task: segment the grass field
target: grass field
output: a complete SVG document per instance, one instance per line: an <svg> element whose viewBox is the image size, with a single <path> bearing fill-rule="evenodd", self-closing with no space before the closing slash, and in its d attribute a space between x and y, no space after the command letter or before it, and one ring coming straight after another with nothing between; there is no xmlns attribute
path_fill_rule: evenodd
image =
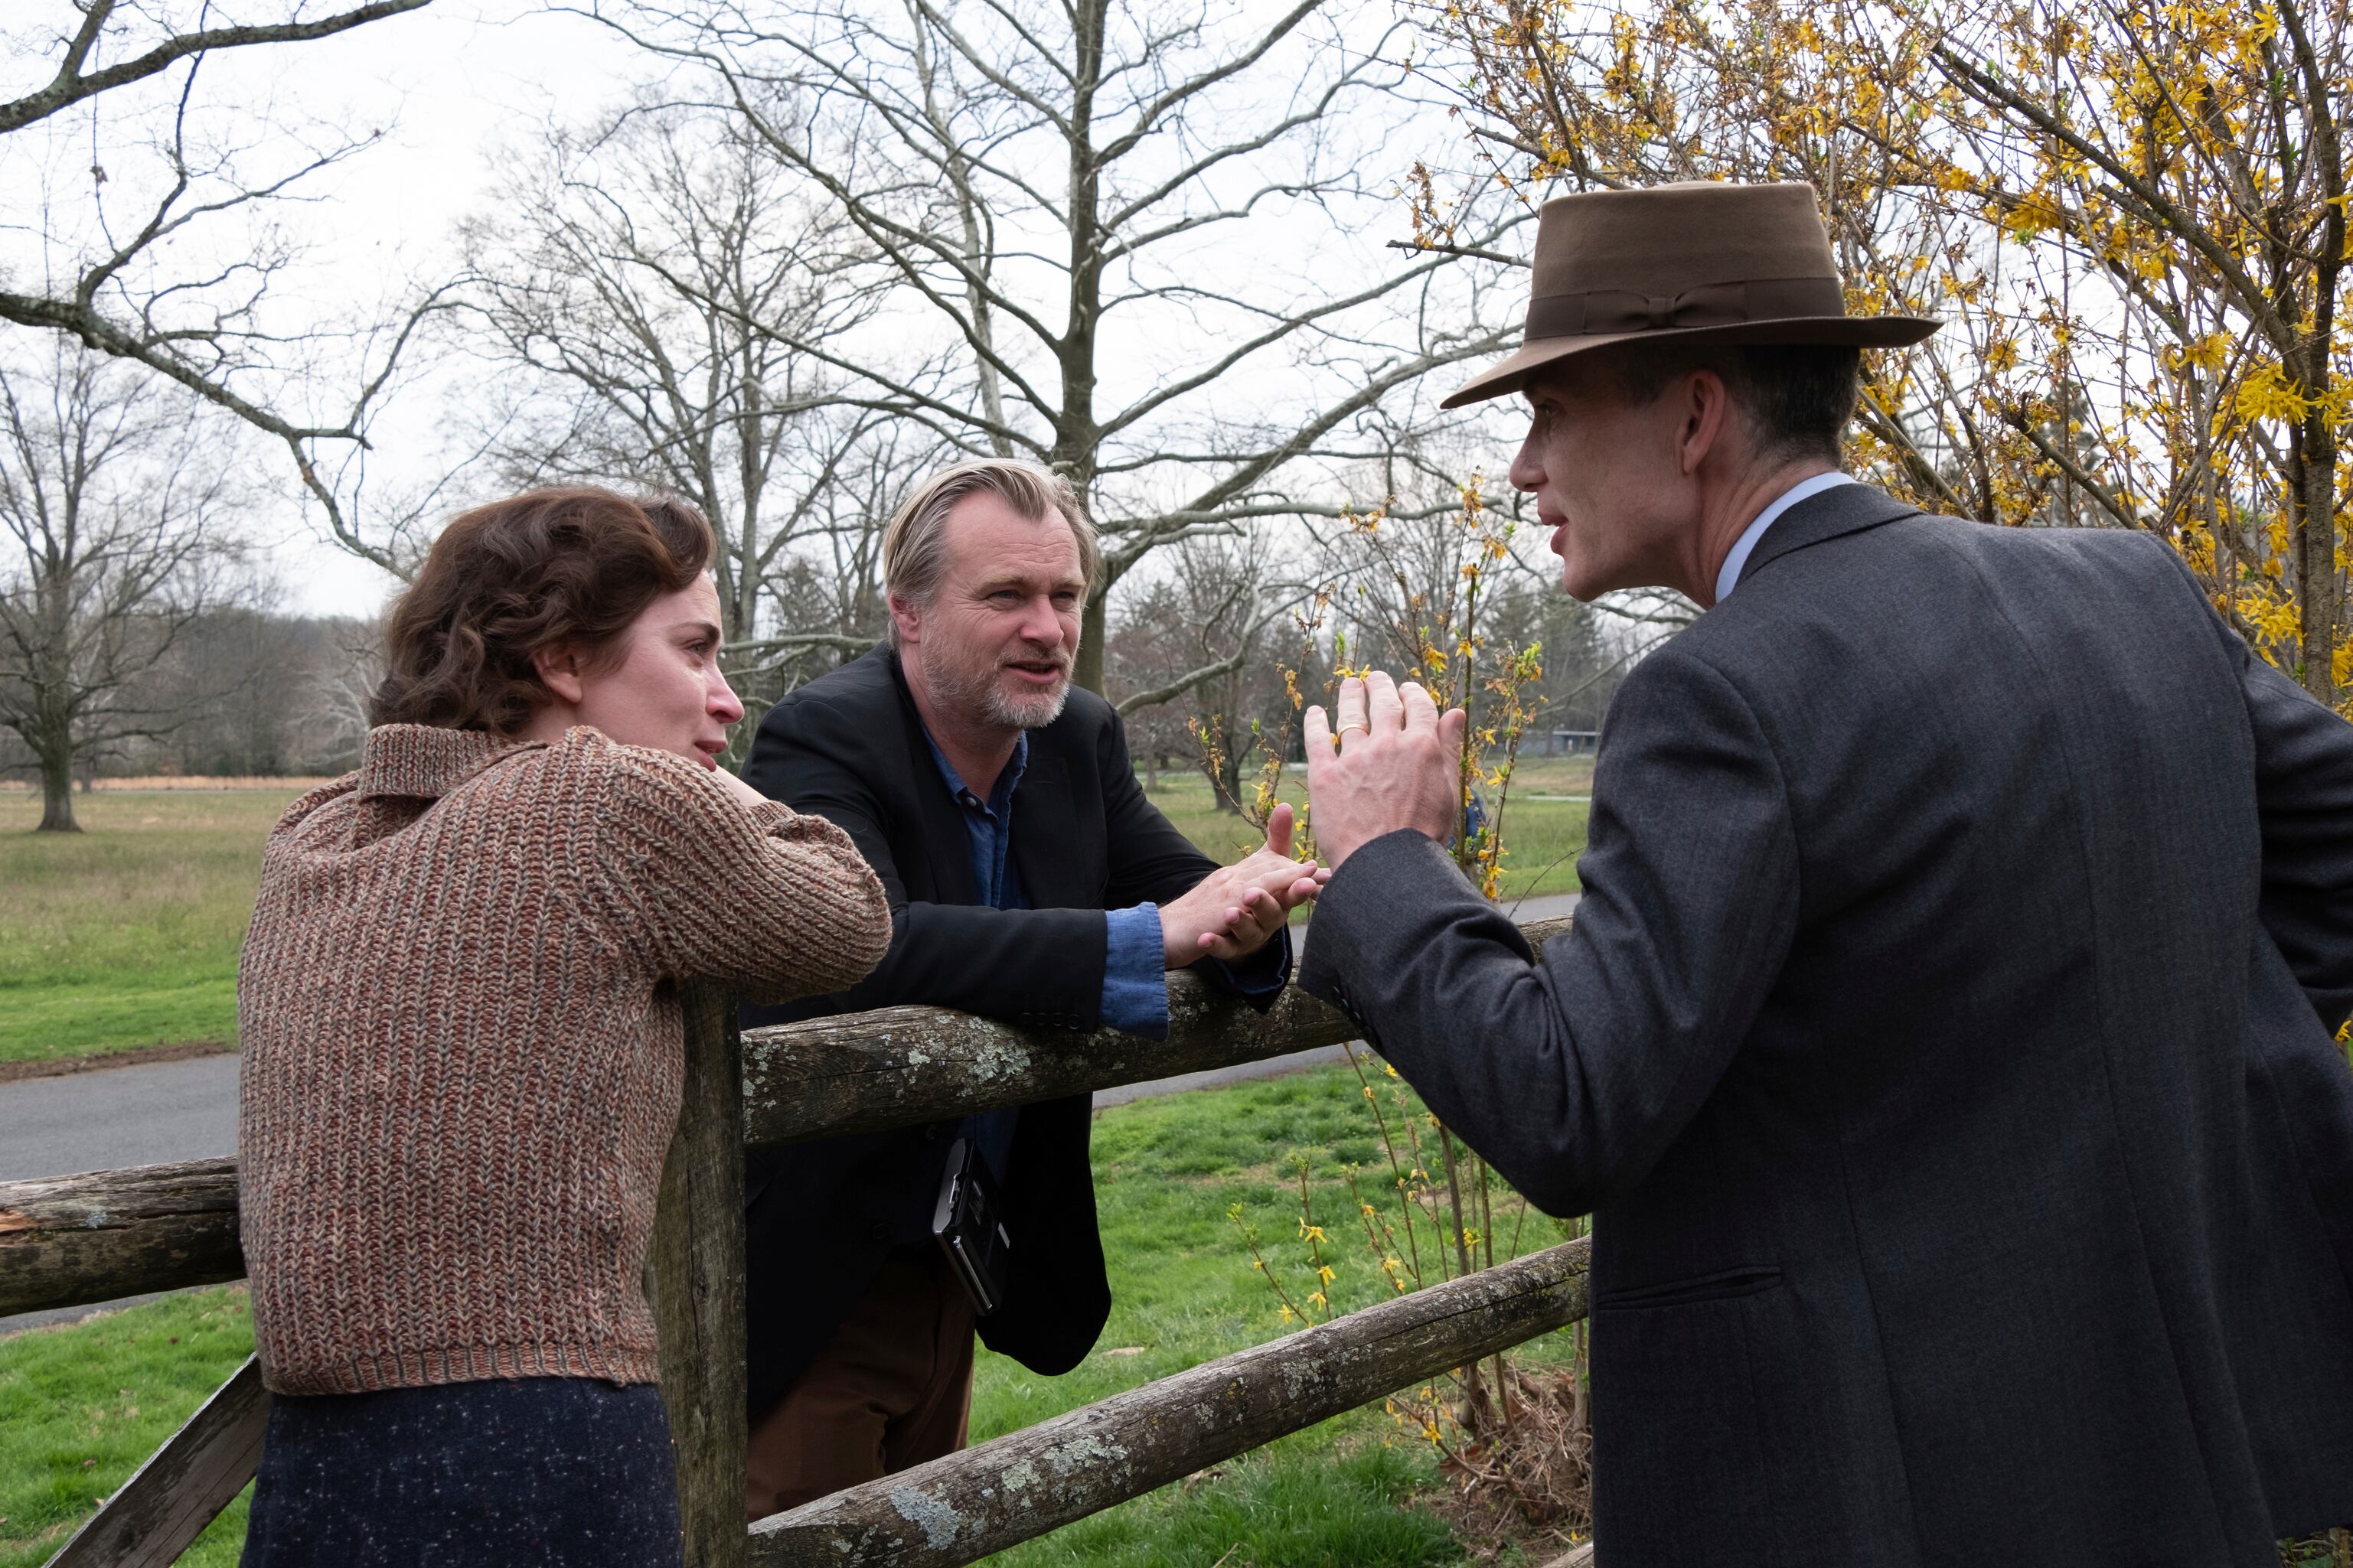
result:
<svg viewBox="0 0 2353 1568"><path fill-rule="evenodd" d="M262 840L296 791L266 789L199 794L103 792L76 799L83 834L35 834L40 802L28 792L0 793L0 1062L92 1054L149 1045L234 1040L236 959L250 913Z"/></svg>
<svg viewBox="0 0 2353 1568"><path fill-rule="evenodd" d="M1295 1191L1286 1186L1293 1151L1315 1163L1318 1217L1332 1216L1335 1305L1366 1306L1387 1292L1367 1254L1345 1241L1340 1163L1375 1163L1382 1157L1353 1071L1345 1068L1121 1106L1097 1117L1093 1150L1103 1229L1115 1297L1112 1319L1095 1353L1069 1376L1045 1379L984 1352L976 1380L972 1436L981 1441L1282 1332L1272 1297L1254 1273L1227 1211L1238 1202L1262 1234L1271 1260L1298 1276ZM1397 1568L1458 1562L1462 1554L1440 1518L1412 1501L1438 1483L1432 1453L1374 1408L1337 1419L993 1559L1009 1568L1084 1563L1101 1568ZM251 1331L241 1290L192 1291L90 1321L0 1339L0 1568L32 1568L248 1353ZM184 1563L232 1564L244 1525L242 1503L215 1525ZM1532 1214L1520 1234L1522 1251L1556 1240L1552 1223Z"/></svg>
<svg viewBox="0 0 2353 1568"><path fill-rule="evenodd" d="M1556 795L1587 795L1590 788L1590 759L1550 761L1525 765L1504 805L1504 829L1506 852L1501 895L1506 900L1577 890L1574 859L1585 847L1588 805L1585 799L1546 798ZM1262 843L1260 834L1239 815L1220 809L1214 790L1198 773L1164 772L1150 797L1204 852L1229 862ZM1304 778L1293 772L1285 777L1281 797L1297 805L1305 800Z"/></svg>
<svg viewBox="0 0 2353 1568"><path fill-rule="evenodd" d="M262 840L297 790L254 788L212 792L105 790L75 800L84 833L35 835L40 803L32 792L0 791L0 1063L90 1056L153 1046L234 1042L236 959L251 910ZM1588 761L1535 763L1524 772L1506 811L1505 899L1575 889L1574 856L1583 848L1588 806L1580 800L1529 799L1527 794L1580 794L1590 785ZM1229 861L1257 845L1259 837L1240 817L1219 810L1210 787L1198 774L1169 772L1152 798L1208 854ZM1297 799L1304 785L1294 778L1288 790Z"/></svg>

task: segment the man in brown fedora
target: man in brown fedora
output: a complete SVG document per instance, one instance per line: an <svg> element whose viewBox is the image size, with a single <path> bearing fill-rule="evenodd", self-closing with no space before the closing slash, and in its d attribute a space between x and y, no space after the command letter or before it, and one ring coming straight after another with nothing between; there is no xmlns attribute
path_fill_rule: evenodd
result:
<svg viewBox="0 0 2353 1568"><path fill-rule="evenodd" d="M1863 346L1916 342L1935 322L1848 315L1810 189L1724 184L1569 196L1543 210L1525 346L1450 401L1525 394L1532 421L1511 479L1535 499L1574 596L1644 584L1678 589L1707 613L1627 678L1603 730L1575 927L1537 956L1438 847L1458 823L1457 715L1377 671L1308 716L1309 780L1319 853L1338 868L1321 900L1302 983L1346 1009L1433 1109L1545 1210L1591 1214L1597 1558L1607 1568L1736 1560L1748 1564L2115 1563L2274 1566L2276 1536L2353 1521L2353 1079L2331 1037L2353 1009L2353 731L2237 640L2163 540L2125 531L1990 528L1931 517L1837 472Z"/></svg>

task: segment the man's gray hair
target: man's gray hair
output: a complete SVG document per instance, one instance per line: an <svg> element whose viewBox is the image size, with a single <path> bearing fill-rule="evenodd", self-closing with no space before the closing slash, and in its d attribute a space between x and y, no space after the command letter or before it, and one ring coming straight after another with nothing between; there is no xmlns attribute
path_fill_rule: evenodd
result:
<svg viewBox="0 0 2353 1568"><path fill-rule="evenodd" d="M918 605L928 605L937 589L946 559L945 521L957 501L983 490L997 495L1021 516L1041 522L1059 513L1070 526L1078 548L1082 575L1091 590L1102 566L1097 533L1074 487L1065 478L1029 463L1001 458L980 458L959 463L931 475L904 500L886 527L881 549L884 588ZM899 644L895 619L889 631L892 646Z"/></svg>

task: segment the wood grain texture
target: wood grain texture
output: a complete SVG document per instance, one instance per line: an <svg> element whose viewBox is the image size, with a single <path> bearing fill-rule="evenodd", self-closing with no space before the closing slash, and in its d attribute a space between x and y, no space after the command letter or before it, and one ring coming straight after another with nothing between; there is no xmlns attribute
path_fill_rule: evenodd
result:
<svg viewBox="0 0 2353 1568"><path fill-rule="evenodd" d="M744 1560L746 1408L742 1102L738 1092L740 1050L733 1004L714 987L696 985L687 990L685 1078L679 1120L664 1167L649 1273L660 1352L660 1384L673 1443L686 1568L739 1568Z"/></svg>
<svg viewBox="0 0 2353 1568"><path fill-rule="evenodd" d="M257 1472L271 1399L262 1383L257 1361L249 1356L237 1373L154 1454L48 1562L46 1568L161 1568L173 1563Z"/></svg>
<svg viewBox="0 0 2353 1568"><path fill-rule="evenodd" d="M240 1279L247 1273L239 1244L236 1161L212 1159L0 1184L0 1317Z"/></svg>
<svg viewBox="0 0 2353 1568"><path fill-rule="evenodd" d="M763 1568L808 1568L853 1563L898 1568L952 1568L1046 1532L1424 1379L1576 1321L1587 1313L1588 1240L1581 1239L1342 1317L965 1450L760 1521L752 1527L750 1561Z"/></svg>
<svg viewBox="0 0 2353 1568"><path fill-rule="evenodd" d="M1166 1039L1154 1041L1107 1028L1085 1035L1022 1029L958 1012L931 1007L897 1007L748 1031L744 1035L745 1136L754 1144L777 1143L908 1125L1263 1058L1356 1038L1363 1031L1340 1012L1293 986L1265 1016L1182 971L1167 975L1170 1024ZM1522 929L1536 947L1571 924L1563 918L1525 922Z"/></svg>

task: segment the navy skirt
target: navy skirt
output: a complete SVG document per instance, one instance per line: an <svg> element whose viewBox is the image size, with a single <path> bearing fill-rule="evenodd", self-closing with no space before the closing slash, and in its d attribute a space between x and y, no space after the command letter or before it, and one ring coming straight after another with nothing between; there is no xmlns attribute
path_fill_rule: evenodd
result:
<svg viewBox="0 0 2353 1568"><path fill-rule="evenodd" d="M682 1559L671 1450L658 1388L575 1378L487 1381L356 1394L274 1397L250 1510L242 1568L364 1568L372 1564L414 1564L420 1568L513 1568L537 1564L676 1568Z"/></svg>

